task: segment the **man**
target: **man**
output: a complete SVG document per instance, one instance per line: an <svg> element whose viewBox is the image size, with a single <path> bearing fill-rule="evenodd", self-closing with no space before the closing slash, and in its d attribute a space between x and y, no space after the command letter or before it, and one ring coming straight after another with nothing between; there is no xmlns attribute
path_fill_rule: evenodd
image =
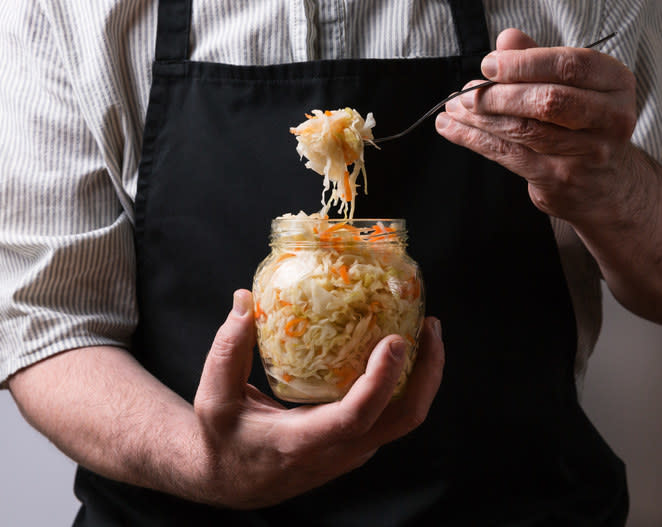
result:
<svg viewBox="0 0 662 527"><path fill-rule="evenodd" d="M577 407L574 372L582 372L597 326L594 261L617 297L635 313L661 321L659 254L660 134L652 110L660 103L659 58L652 51L661 8L643 3L629 9L645 29L641 41L613 2L604 2L605 27L619 31L612 48L638 61L639 93L626 66L594 49L542 48L520 31L501 33L495 52L481 62L497 29L529 23L523 6L502 10L497 2L429 2L383 10L368 3L243 6L198 2L189 3L162 1L157 31L155 5L114 2L105 7L53 2L19 7L22 23L2 31L12 68L3 87L5 120L3 185L10 205L3 209L2 247L7 269L3 315L3 375L26 418L81 464L75 489L83 504L76 525L216 523L223 520L240 524L500 524L623 525L628 506L622 466ZM468 150L441 140L430 126L370 156L368 170L380 176L356 214L407 217L413 253L422 265L427 286L428 312L441 317L448 362L438 395L444 357L438 322L428 318L410 388L401 401L387 403L401 364L400 337L391 336L377 346L366 373L340 403L286 410L254 387L266 386L255 367L247 384L254 337L250 294L235 291L233 309L212 343L214 329L227 313L229 294L248 282L264 246L268 221L277 214L315 205L319 183L296 170L286 130L303 111L349 105L375 113L380 133L398 132L440 98L480 75L484 75L501 83L455 101L436 121L437 132ZM588 44L595 4L586 2L558 15L537 4L537 27L573 27L543 43Z"/></svg>

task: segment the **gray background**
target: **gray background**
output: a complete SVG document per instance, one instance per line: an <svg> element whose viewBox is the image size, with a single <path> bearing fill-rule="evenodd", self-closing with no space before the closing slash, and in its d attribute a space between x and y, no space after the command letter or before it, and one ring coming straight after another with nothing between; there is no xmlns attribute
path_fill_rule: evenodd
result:
<svg viewBox="0 0 662 527"><path fill-rule="evenodd" d="M605 313L604 328L597 348L590 362L583 397L583 403L588 415L615 451L626 462L631 494L631 512L627 527L662 527L662 327L634 317L619 307L605 290ZM4 527L57 527L70 525L78 506L72 490L75 465L21 419L8 392L0 392L0 523Z"/></svg>

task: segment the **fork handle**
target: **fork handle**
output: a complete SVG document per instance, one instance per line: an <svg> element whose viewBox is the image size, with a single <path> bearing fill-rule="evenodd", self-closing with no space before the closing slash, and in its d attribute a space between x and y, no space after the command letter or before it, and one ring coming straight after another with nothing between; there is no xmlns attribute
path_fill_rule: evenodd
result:
<svg viewBox="0 0 662 527"><path fill-rule="evenodd" d="M495 84L495 81L486 81L481 83L454 93L453 93L438 103L424 114L424 115L406 129L396 134L389 136L372 140L373 144L378 144L399 138L407 134L419 125L423 121L438 111L448 102L452 99L465 93Z"/></svg>

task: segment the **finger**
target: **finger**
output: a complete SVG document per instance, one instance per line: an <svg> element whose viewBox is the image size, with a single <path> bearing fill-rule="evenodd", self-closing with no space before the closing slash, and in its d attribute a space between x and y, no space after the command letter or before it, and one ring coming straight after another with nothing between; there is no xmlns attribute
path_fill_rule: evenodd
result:
<svg viewBox="0 0 662 527"><path fill-rule="evenodd" d="M454 143L468 148L491 160L495 161L514 173L526 179L529 184L529 194L535 206L547 214L564 217L569 220L572 216L584 215L600 199L601 187L590 184L591 178L582 177L588 168L594 171L605 161L598 157L587 161L586 156L565 156L540 154L523 145L502 139L485 131L448 118L448 124L443 124L446 112L438 117L437 126L439 133ZM603 148L600 152L605 156L612 155L608 148Z"/></svg>
<svg viewBox="0 0 662 527"><path fill-rule="evenodd" d="M535 119L574 130L583 129L600 129L620 133L630 133L633 128L635 116L628 97L624 94L620 96L557 84L496 84L488 88L466 93L458 97L465 108L477 113L508 115L524 118Z"/></svg>
<svg viewBox="0 0 662 527"><path fill-rule="evenodd" d="M239 290L234 293L232 309L223 325L218 330L206 360L195 400L196 409L207 411L213 414L222 410L226 404L231 403L242 398L244 394L252 360L253 349L255 345L255 332L251 293L246 290Z"/></svg>
<svg viewBox="0 0 662 527"><path fill-rule="evenodd" d="M415 366L407 382L407 386L403 397L392 402L379 417L377 421L370 431L363 439L363 448L373 449L401 437L419 426L425 419L437 393L442 379L445 361L445 353L441 335L441 326L438 319L429 316L425 321L421 341Z"/></svg>
<svg viewBox="0 0 662 527"><path fill-rule="evenodd" d="M634 88L634 78L627 68L616 59L593 49L562 47L542 48L494 50L484 58L481 64L481 71L488 79L501 83L552 83L561 84L599 91L612 91Z"/></svg>
<svg viewBox="0 0 662 527"><path fill-rule="evenodd" d="M504 115L481 114L468 111L459 101L453 100L445 106L449 116L455 121L487 132L506 141L510 141L527 147L537 153L563 155L576 155L585 154L597 159L605 158L609 153L609 146L602 137L591 131L580 130L576 131L534 119L521 118Z"/></svg>
<svg viewBox="0 0 662 527"><path fill-rule="evenodd" d="M509 170L526 178L530 181L534 181L549 172L548 156L538 154L526 146L502 139L488 132L453 119L446 111L437 116L436 124L437 132L448 140L455 144L466 147L483 156L502 165Z"/></svg>
<svg viewBox="0 0 662 527"><path fill-rule="evenodd" d="M301 436L307 443L322 440L330 443L354 440L363 435L373 424L390 401L405 362L406 344L401 337L393 335L381 340L371 354L364 374L357 379L348 393L340 401L298 412L303 415L300 424Z"/></svg>
<svg viewBox="0 0 662 527"><path fill-rule="evenodd" d="M535 47L537 47L537 43L527 34L515 28L510 28L501 32L497 38L496 45L497 49L525 49Z"/></svg>
<svg viewBox="0 0 662 527"><path fill-rule="evenodd" d="M381 341L371 355L364 374L360 376L340 403L340 411L345 415L361 423L361 427L367 430L371 427L388 404L392 397L406 360L406 342L400 337L389 336Z"/></svg>

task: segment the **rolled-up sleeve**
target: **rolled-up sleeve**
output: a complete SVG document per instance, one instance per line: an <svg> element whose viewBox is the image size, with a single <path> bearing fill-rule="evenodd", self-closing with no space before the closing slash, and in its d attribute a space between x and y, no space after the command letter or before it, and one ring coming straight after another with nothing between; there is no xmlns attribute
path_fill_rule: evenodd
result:
<svg viewBox="0 0 662 527"><path fill-rule="evenodd" d="M132 224L118 197L117 186L111 179L98 143L89 130L75 90L59 57L59 44L49 31L49 20L34 8L24 7L25 2L0 9L0 62L3 66L0 97L0 387L16 371L59 352L84 346L105 345L127 346L137 321L135 294L135 264Z"/></svg>

